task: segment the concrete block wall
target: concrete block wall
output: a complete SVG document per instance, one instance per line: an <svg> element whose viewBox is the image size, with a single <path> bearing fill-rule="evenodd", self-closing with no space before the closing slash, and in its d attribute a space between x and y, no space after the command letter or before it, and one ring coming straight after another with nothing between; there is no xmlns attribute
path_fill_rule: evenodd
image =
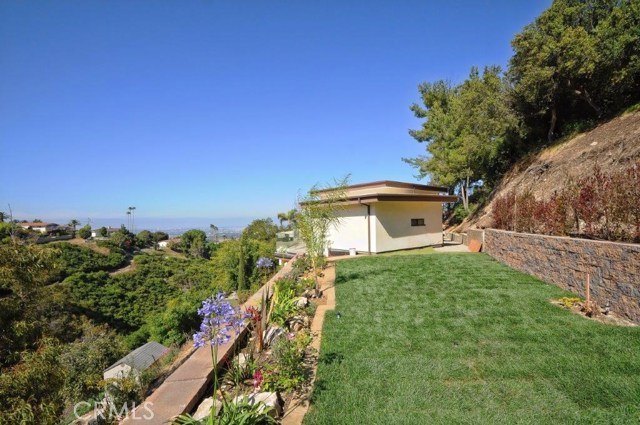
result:
<svg viewBox="0 0 640 425"><path fill-rule="evenodd" d="M530 234L491 229L485 229L483 251L506 265L534 276L584 297L587 273L591 275L591 295L598 304L604 306L609 302L614 313L640 324L640 245L632 244Z"/></svg>

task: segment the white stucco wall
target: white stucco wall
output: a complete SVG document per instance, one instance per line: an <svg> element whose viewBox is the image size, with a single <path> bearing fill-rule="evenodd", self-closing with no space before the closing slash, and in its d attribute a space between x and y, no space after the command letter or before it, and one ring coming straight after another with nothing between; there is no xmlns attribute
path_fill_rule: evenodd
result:
<svg viewBox="0 0 640 425"><path fill-rule="evenodd" d="M404 249L415 248L442 243L442 204L438 202L380 202L375 204L376 247L374 252L383 252ZM413 218L423 218L426 226L410 226Z"/></svg>
<svg viewBox="0 0 640 425"><path fill-rule="evenodd" d="M330 249L339 250L348 250L355 247L357 251L365 252L368 250L367 241L367 207L363 205L350 205L340 210L339 214L340 220L338 224L330 229L328 237ZM371 218L372 228L375 219Z"/></svg>
<svg viewBox="0 0 640 425"><path fill-rule="evenodd" d="M415 248L442 243L442 204L438 202L377 202L371 204L370 214L371 238L371 252L374 253L405 249ZM353 247L359 252L368 252L367 237L367 207L363 205L350 205L340 211L340 220L339 224L331 228L329 234L329 247L334 250L348 250ZM426 226L410 226L413 218L423 218Z"/></svg>

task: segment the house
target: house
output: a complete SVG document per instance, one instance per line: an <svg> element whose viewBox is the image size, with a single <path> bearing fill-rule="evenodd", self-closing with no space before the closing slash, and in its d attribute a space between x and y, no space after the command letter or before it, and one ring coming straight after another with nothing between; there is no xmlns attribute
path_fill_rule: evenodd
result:
<svg viewBox="0 0 640 425"><path fill-rule="evenodd" d="M18 222L16 225L25 229L30 229L44 234L52 231L58 229L59 225L55 223L35 222Z"/></svg>
<svg viewBox="0 0 640 425"><path fill-rule="evenodd" d="M96 228L91 230L91 237L94 238L100 238L104 237L100 235L100 229L102 228ZM120 228L112 227L108 227L106 228L107 232L107 236L105 237L109 237L114 233L120 230Z"/></svg>
<svg viewBox="0 0 640 425"><path fill-rule="evenodd" d="M176 244L180 242L181 240L182 239L178 237L176 238L160 241L158 243L158 248L165 248L169 247L173 244Z"/></svg>
<svg viewBox="0 0 640 425"><path fill-rule="evenodd" d="M351 251L373 253L415 248L443 244L443 204L457 201L459 197L447 195L448 189L443 187L393 181L378 181L370 183L358 184L344 188L344 193L340 193L340 207L338 211L339 222L330 228L328 238L330 252L344 252ZM326 189L315 192L321 203L336 195L336 189Z"/></svg>
<svg viewBox="0 0 640 425"><path fill-rule="evenodd" d="M158 360L169 352L168 348L157 342L152 341L147 343L142 346L137 348L113 364L103 372L103 376L104 380L111 379L117 379L127 377L132 373L137 374L149 368Z"/></svg>

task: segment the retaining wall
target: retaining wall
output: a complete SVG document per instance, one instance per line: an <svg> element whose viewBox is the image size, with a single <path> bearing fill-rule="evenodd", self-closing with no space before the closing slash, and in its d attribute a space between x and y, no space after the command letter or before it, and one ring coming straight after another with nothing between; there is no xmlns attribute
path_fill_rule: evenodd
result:
<svg viewBox="0 0 640 425"><path fill-rule="evenodd" d="M491 229L485 229L483 251L506 265L534 276L584 297L587 273L591 276L591 296L599 305L603 306L609 303L614 312L635 322L640 324L640 245L573 238L538 235Z"/></svg>

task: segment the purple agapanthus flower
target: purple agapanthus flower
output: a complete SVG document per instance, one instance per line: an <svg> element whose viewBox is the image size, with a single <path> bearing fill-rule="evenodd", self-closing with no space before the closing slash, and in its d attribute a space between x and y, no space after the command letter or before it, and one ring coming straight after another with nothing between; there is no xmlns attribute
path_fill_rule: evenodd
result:
<svg viewBox="0 0 640 425"><path fill-rule="evenodd" d="M243 328L248 315L242 313L239 308L235 308L225 299L224 294L221 292L216 295L203 301L202 307L198 309L198 314L203 318L198 332L193 335L194 345L197 348L203 347L208 343L215 347L223 344L229 341L234 333L239 334Z"/></svg>
<svg viewBox="0 0 640 425"><path fill-rule="evenodd" d="M260 257L256 263L256 267L259 268L272 268L274 264L272 260L270 258L264 257Z"/></svg>

